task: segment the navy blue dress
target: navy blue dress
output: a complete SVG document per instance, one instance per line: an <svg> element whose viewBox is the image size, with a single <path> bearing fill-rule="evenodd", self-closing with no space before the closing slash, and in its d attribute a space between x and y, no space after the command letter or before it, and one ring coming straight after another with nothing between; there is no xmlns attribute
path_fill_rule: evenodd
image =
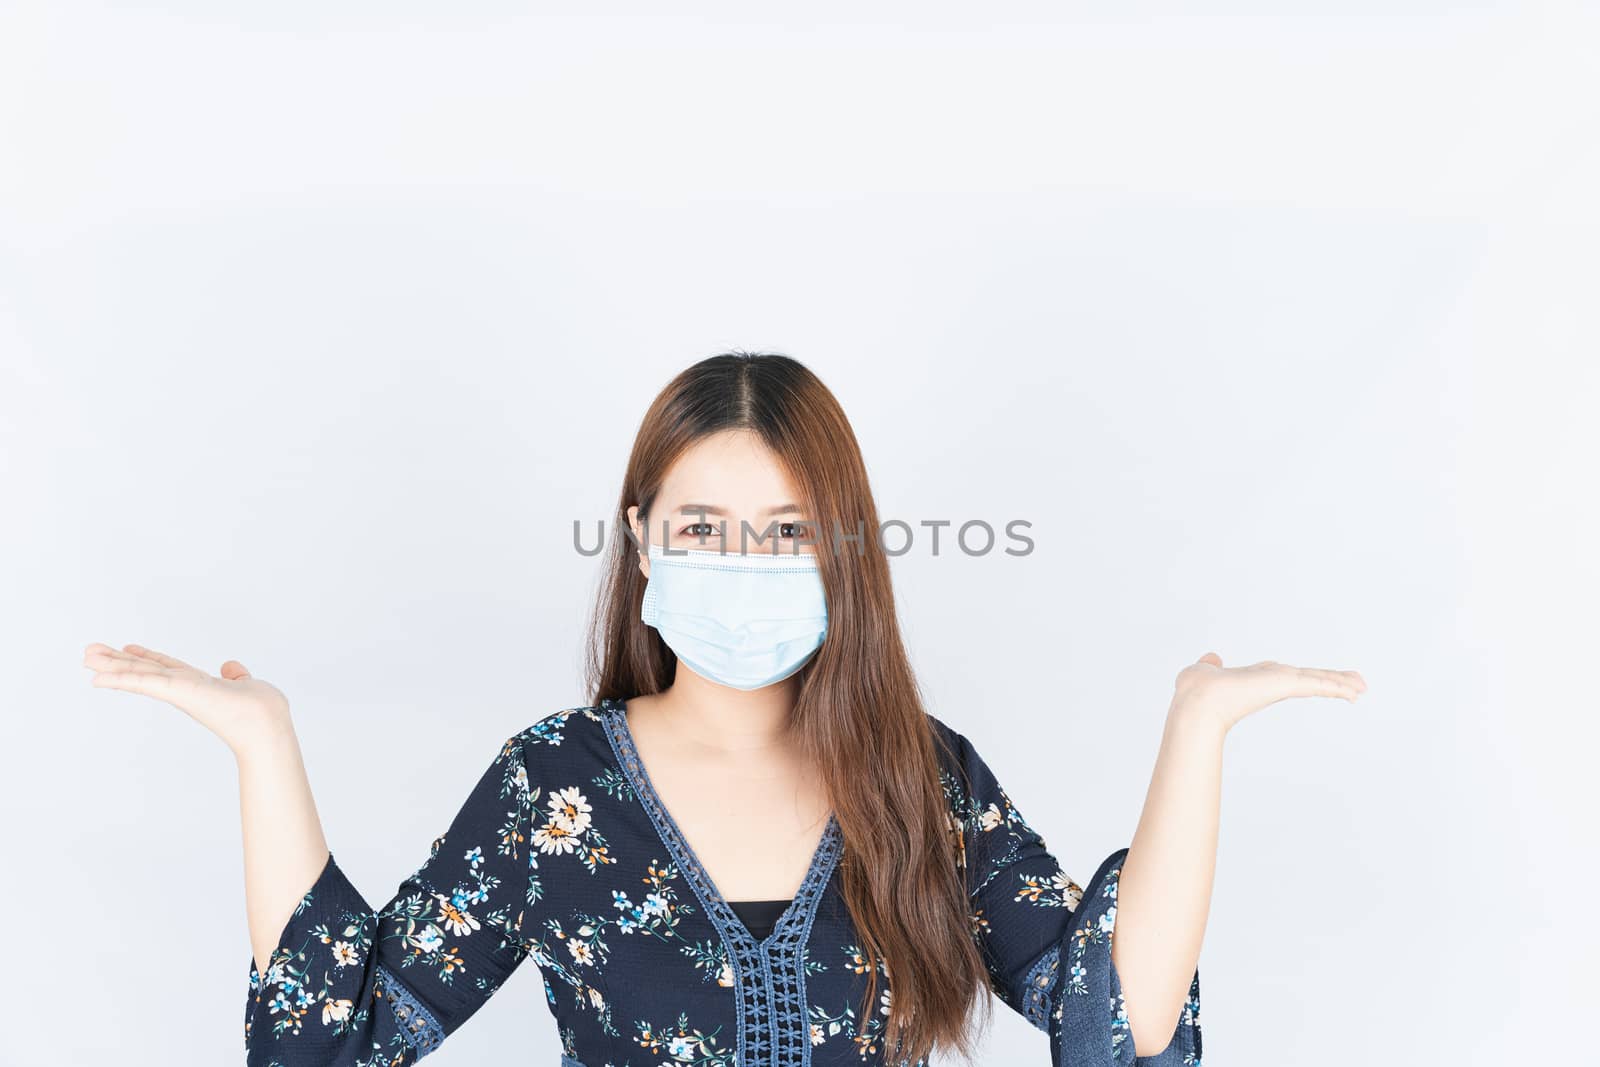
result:
<svg viewBox="0 0 1600 1067"><path fill-rule="evenodd" d="M527 1060L562 1067L887 1067L880 1038L888 1008L866 1019L856 1014L866 981L861 950L834 876L843 836L831 815L798 893L763 937L754 937L713 884L655 793L633 743L623 701L553 711L505 741L428 857L378 909L369 904L330 857L283 930L264 976L250 963L244 1039L250 1067L407 1067L429 1054L482 1007L525 958L537 965L562 1048ZM1105 858L1084 889L1066 875L967 739L930 714L960 763L941 768L953 833L969 887L973 930L980 937L994 994L1047 1035L1052 1067L1200 1064L1199 975L1170 1042L1160 1054L1135 1059L1118 978L1109 958L1122 849ZM879 990L893 992L880 965Z"/></svg>

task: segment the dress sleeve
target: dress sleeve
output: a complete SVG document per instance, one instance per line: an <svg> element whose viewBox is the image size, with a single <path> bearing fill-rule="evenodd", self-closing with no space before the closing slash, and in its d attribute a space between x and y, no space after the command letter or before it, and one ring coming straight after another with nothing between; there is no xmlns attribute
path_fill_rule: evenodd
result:
<svg viewBox="0 0 1600 1067"><path fill-rule="evenodd" d="M484 1004L528 954L531 947L521 934L525 914L539 896L535 853L530 846L539 788L530 784L520 735L507 740L472 790L444 834L433 841L429 858L400 884L394 896L374 911L331 855L283 928L264 977L251 958L245 1020L246 1061L250 1067L407 1067L434 1050Z"/></svg>
<svg viewBox="0 0 1600 1067"><path fill-rule="evenodd" d="M1117 882L1126 848L1106 856L1084 889L1065 873L1039 833L1028 824L967 738L946 726L941 726L956 758L943 775L971 904L974 935L980 943L996 996L1049 1036L1053 1067L1173 1067L1201 1064L1198 969L1191 981L1188 999L1168 1046L1154 1055L1136 1057L1119 978L1110 958L1117 908Z"/></svg>

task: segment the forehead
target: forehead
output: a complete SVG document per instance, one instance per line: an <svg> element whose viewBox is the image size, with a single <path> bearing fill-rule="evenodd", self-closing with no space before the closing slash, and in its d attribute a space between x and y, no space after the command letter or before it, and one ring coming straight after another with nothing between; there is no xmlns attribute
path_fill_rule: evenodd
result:
<svg viewBox="0 0 1600 1067"><path fill-rule="evenodd" d="M752 515L783 504L800 501L797 491L773 452L751 430L722 431L701 439L683 453L669 470L661 485L655 506L660 511L675 511L685 503L724 508L736 514Z"/></svg>

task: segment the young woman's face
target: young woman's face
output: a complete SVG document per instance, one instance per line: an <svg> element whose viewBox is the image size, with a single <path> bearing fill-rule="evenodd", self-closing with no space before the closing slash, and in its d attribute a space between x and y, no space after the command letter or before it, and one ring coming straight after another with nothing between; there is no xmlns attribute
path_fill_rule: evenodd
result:
<svg viewBox="0 0 1600 1067"><path fill-rule="evenodd" d="M738 429L709 436L687 450L669 470L648 516L641 515L636 504L628 508L627 517L640 543L641 572L650 575L644 545L750 554L773 554L775 541L777 554L813 554L817 534L798 524L810 517L803 512L800 497L774 455L754 433Z"/></svg>

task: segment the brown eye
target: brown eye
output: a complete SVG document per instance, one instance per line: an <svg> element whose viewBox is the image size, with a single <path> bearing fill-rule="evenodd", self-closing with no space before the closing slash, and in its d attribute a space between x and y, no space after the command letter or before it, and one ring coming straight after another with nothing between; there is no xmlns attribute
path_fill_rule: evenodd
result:
<svg viewBox="0 0 1600 1067"><path fill-rule="evenodd" d="M716 525L705 522L691 523L679 531L681 536L694 537L702 540L717 533L718 529Z"/></svg>

